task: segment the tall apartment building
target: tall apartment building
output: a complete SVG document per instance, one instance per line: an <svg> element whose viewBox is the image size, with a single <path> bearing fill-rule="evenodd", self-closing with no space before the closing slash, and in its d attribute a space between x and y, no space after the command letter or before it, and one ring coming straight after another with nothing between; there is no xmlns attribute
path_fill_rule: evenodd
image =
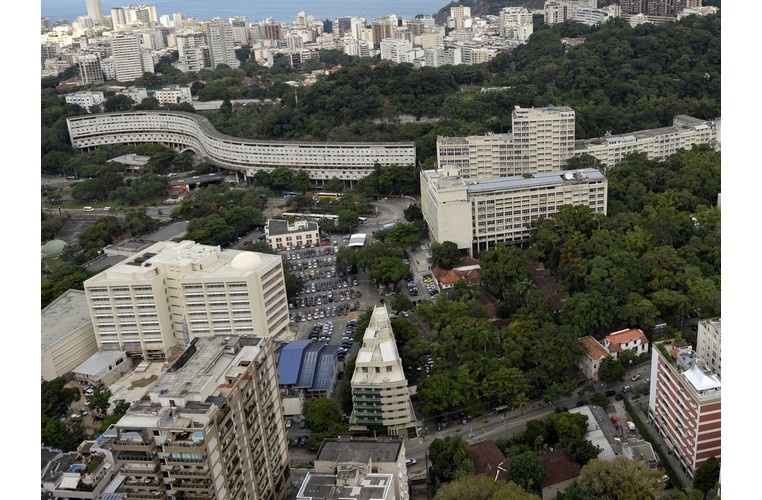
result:
<svg viewBox="0 0 762 500"><path fill-rule="evenodd" d="M192 97L190 87L180 86L172 86L154 91L153 96L158 100L161 105L167 104L192 103Z"/></svg>
<svg viewBox="0 0 762 500"><path fill-rule="evenodd" d="M212 66L214 68L221 64L226 64L232 68L236 68L240 65L240 61L236 58L235 51L235 41L233 35L233 27L228 23L216 17L207 24L207 43L209 47Z"/></svg>
<svg viewBox="0 0 762 500"><path fill-rule="evenodd" d="M195 339L167 371L163 373L148 392L148 400L138 400L115 425L116 439L113 448L124 479L121 489L127 498L201 498L222 500L233 499L284 499L289 485L290 467L288 444L272 343L267 339L250 336L216 336Z"/></svg>
<svg viewBox="0 0 762 500"><path fill-rule="evenodd" d="M456 30L461 30L470 26L471 20L471 16L470 7L459 5L450 7L450 13L449 22L450 26Z"/></svg>
<svg viewBox="0 0 762 500"><path fill-rule="evenodd" d="M177 68L184 72L196 72L202 69L211 67L211 62L205 34L199 31L184 31L176 34L176 42L178 49L178 57Z"/></svg>
<svg viewBox="0 0 762 500"><path fill-rule="evenodd" d="M713 456L719 461L721 460L721 381L702 357L695 352L688 343L671 341L655 342L651 364L651 381L648 414L666 443L668 451L677 457L684 471L692 478L704 461Z"/></svg>
<svg viewBox="0 0 762 500"><path fill-rule="evenodd" d="M380 44L380 58L383 60L390 60L399 63L403 62L404 55L413 49L412 44L409 40L388 38L381 41Z"/></svg>
<svg viewBox="0 0 762 500"><path fill-rule="evenodd" d="M384 431L391 435L407 436L416 432L416 420L410 397L410 393L396 345L387 309L383 305L374 308L369 324L363 336L363 340L356 359L355 369L351 379L353 409L350 419L350 428Z"/></svg>
<svg viewBox="0 0 762 500"><path fill-rule="evenodd" d="M516 106L512 115L513 128L512 133L450 138L440 136L437 140L438 167L456 166L463 178L484 178L557 171L561 169L566 160L574 155L575 113L570 107L524 108Z"/></svg>
<svg viewBox="0 0 762 500"><path fill-rule="evenodd" d="M250 41L250 35L249 24L247 18L242 16L237 16L229 19L233 33L233 39L235 44L248 45Z"/></svg>
<svg viewBox="0 0 762 500"><path fill-rule="evenodd" d="M697 354L716 375L721 379L721 321L719 317L715 319L707 319L699 321L697 335L697 345L696 350Z"/></svg>
<svg viewBox="0 0 762 500"><path fill-rule="evenodd" d="M116 75L116 79L121 82L129 82L143 76L145 72L153 73L154 69L153 65L147 66L141 46L139 36L134 34L118 34L112 40L112 56L115 68Z"/></svg>
<svg viewBox="0 0 762 500"><path fill-rule="evenodd" d="M457 168L449 167L439 170L421 171L421 205L424 218L428 224L431 240L439 243L451 241L457 244L458 248L468 250L471 255L482 252L499 244L521 243L527 241L530 233L528 224L539 218L551 219L562 205L585 205L597 212L605 214L607 209L607 179L597 169L584 169L573 171L540 172L527 176L500 177L475 180L468 180L459 175Z"/></svg>
<svg viewBox="0 0 762 500"><path fill-rule="evenodd" d="M163 359L172 347L188 345L191 339L221 334L255 335L269 337L285 333L288 327L288 309L281 257L244 251L228 250L189 241L177 242L159 242L86 280L84 284L99 350L122 350L133 356L140 356L147 359Z"/></svg>
<svg viewBox="0 0 762 500"><path fill-rule="evenodd" d="M102 1L100 0L87 0L86 3L87 13L88 17L92 19L96 23L100 24L103 18Z"/></svg>
<svg viewBox="0 0 762 500"><path fill-rule="evenodd" d="M152 25L158 23L158 18L155 5L131 5L122 7L114 7L111 11L111 17L114 30L120 30L128 26L140 24L147 25Z"/></svg>
<svg viewBox="0 0 762 500"><path fill-rule="evenodd" d="M499 11L499 23L500 35L507 39L525 43L533 33L533 23L532 14L526 8L520 7L505 7Z"/></svg>
<svg viewBox="0 0 762 500"><path fill-rule="evenodd" d="M104 83L104 74L101 65L100 55L96 54L84 54L79 57L79 66L81 78L84 85L99 83Z"/></svg>
<svg viewBox="0 0 762 500"><path fill-rule="evenodd" d="M388 39L393 37L393 33L396 28L397 27L402 25L402 20L395 15L391 15L382 18L378 18L372 22L371 27L372 39L374 46L379 47L382 40Z"/></svg>

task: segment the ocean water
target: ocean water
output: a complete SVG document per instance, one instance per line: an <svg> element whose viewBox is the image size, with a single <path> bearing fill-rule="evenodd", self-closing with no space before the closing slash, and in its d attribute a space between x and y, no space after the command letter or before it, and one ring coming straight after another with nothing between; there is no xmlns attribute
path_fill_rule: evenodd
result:
<svg viewBox="0 0 762 500"><path fill-rule="evenodd" d="M378 17L394 14L408 20L413 19L417 14L433 15L449 3L448 0L284 0L275 1L255 0L222 0L217 2L206 0L126 0L122 1L102 0L103 15L109 15L112 7L132 5L155 5L158 16L182 13L191 18L195 18L201 21L217 17L225 19L236 16L245 16L250 22L261 21L271 18L279 22L292 23L296 18L297 13L301 11L318 19L334 18L342 16L355 17L364 17L368 24ZM41 15L53 22L63 19L72 22L78 17L87 15L86 0L41 0Z"/></svg>

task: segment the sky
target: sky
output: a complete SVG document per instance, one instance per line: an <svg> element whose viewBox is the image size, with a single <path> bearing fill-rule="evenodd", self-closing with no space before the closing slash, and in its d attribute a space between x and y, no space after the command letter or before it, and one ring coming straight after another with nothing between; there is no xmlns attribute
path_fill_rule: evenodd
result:
<svg viewBox="0 0 762 500"><path fill-rule="evenodd" d="M759 198L760 175L759 158L751 156L751 145L760 140L754 122L754 88L758 83L748 69L756 62L746 60L751 48L756 45L754 16L748 16L740 2L726 2L723 12L723 34L723 51L722 119L723 187L722 206L723 216L723 259L722 300L726 335L724 343L724 384L722 493L725 498L745 498L744 482L756 476L753 442L748 437L755 427L748 417L756 414L755 391L749 382L757 377L755 359L744 359L755 344L753 339L736 340L739 331L756 334L755 295L751 289L761 276L756 258L760 254L755 242L759 242L758 227L753 221L759 218L752 201ZM7 397L13 397L13 411L2 412L3 428L22 430L27 420L32 427L28 431L6 433L6 448L28 456L29 460L15 460L26 465L17 469L24 479L16 485L25 491L37 483L36 469L27 464L39 462L35 442L40 442L36 420L40 407L36 383L40 367L37 355L39 345L39 285L37 272L29 274L26 270L39 269L39 258L37 252L21 247L40 234L39 200L39 139L40 135L38 89L39 69L38 30L41 7L19 2L22 16L34 26L28 29L19 28L27 23L10 23L9 28L14 36L13 50L6 45L5 74L0 83L4 97L4 167L11 175L6 176L6 185L10 187L2 199L6 236L2 251L6 267L7 309L23 313L6 315L6 337L10 339L9 352L1 367ZM23 387L14 384L22 378L33 385ZM21 415L33 415L29 419L22 419Z"/></svg>

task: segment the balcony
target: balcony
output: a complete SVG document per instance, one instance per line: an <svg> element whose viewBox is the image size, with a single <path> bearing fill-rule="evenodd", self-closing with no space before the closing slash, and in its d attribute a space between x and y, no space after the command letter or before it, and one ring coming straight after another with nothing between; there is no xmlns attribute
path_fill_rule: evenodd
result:
<svg viewBox="0 0 762 500"><path fill-rule="evenodd" d="M145 477L141 479L130 479L126 480L124 484L127 488L134 489L142 490L146 489L150 491L159 490L157 489L163 488L163 483L156 478Z"/></svg>
<svg viewBox="0 0 762 500"><path fill-rule="evenodd" d="M143 453L128 451L117 451L116 457L119 462L126 463L134 462L143 463L154 463L156 466L158 463L157 457L152 453Z"/></svg>
<svg viewBox="0 0 762 500"><path fill-rule="evenodd" d="M170 455L165 459L167 465L177 465L179 466L189 464L203 464L206 460L206 456L196 458L194 457L181 457Z"/></svg>
<svg viewBox="0 0 762 500"><path fill-rule="evenodd" d="M153 494L137 492L126 492L124 498L128 500L131 499L151 499L155 500L165 496L165 492L164 488L159 489L161 490L156 490Z"/></svg>
<svg viewBox="0 0 762 500"><path fill-rule="evenodd" d="M155 444L153 441L145 442L147 441L131 440L119 440L114 443L114 450L117 451L155 451Z"/></svg>
<svg viewBox="0 0 762 500"><path fill-rule="evenodd" d="M209 471L206 469L199 469L195 467L184 468L183 467L176 466L172 468L171 477L177 478L184 479L182 478L200 479L209 478Z"/></svg>

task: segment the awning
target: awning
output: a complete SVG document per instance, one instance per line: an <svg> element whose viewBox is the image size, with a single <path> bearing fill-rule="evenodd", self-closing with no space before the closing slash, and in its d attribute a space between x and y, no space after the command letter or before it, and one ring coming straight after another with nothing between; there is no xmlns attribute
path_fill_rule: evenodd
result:
<svg viewBox="0 0 762 500"><path fill-rule="evenodd" d="M77 488L80 479L78 477L64 476L58 488L59 489L75 490Z"/></svg>

